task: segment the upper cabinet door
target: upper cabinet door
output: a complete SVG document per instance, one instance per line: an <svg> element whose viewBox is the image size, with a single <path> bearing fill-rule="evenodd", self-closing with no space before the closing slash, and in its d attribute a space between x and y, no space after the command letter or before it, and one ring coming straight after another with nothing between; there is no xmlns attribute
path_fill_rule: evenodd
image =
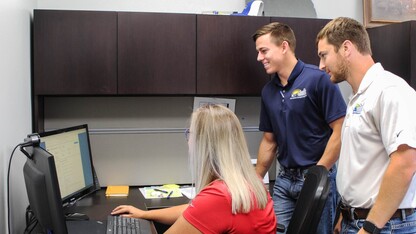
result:
<svg viewBox="0 0 416 234"><path fill-rule="evenodd" d="M196 15L184 14L141 13L135 12L118 12L118 94L194 94L196 87L195 81L196 59Z"/></svg>
<svg viewBox="0 0 416 234"><path fill-rule="evenodd" d="M279 22L284 23L290 26L295 33L296 41L296 46L295 53L296 57L306 63L314 65L319 66L319 59L317 51L316 41L316 37L318 33L330 20L326 19L298 18L276 17L272 17L271 20L273 22Z"/></svg>
<svg viewBox="0 0 416 234"><path fill-rule="evenodd" d="M263 86L269 79L261 63L257 61L257 54L252 36L258 28L270 22L270 17L237 16L197 15L197 93L202 95L206 94L211 95L259 95Z"/></svg>
<svg viewBox="0 0 416 234"><path fill-rule="evenodd" d="M416 46L416 21L405 21L407 22L396 23L378 27L370 28L367 29L370 39L374 62L380 62L385 69L403 78L414 88L416 88ZM395 45L393 46L386 46L388 45Z"/></svg>
<svg viewBox="0 0 416 234"><path fill-rule="evenodd" d="M36 95L75 95L116 94L117 88L117 54L116 50L117 36L116 30L117 12L80 11L36 10L34 12L34 76L35 78L34 87Z"/></svg>

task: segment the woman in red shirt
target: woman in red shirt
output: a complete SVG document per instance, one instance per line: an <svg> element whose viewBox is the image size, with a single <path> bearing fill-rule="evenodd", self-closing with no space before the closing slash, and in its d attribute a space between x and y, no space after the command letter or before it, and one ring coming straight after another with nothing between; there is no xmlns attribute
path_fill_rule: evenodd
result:
<svg viewBox="0 0 416 234"><path fill-rule="evenodd" d="M262 181L257 175L251 162L246 140L240 122L234 113L227 108L220 105L207 105L199 108L192 114L190 130L186 132L189 148L190 164L197 195L189 204L156 210L144 211L131 206L122 205L115 208L111 214L122 214L129 217L142 218L151 220L166 224L172 225L165 233L276 233L276 219L271 198Z"/></svg>

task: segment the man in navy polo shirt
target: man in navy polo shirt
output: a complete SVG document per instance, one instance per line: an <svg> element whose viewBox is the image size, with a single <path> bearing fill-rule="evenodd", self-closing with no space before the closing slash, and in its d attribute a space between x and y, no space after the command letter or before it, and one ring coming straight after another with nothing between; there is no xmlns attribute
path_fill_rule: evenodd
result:
<svg viewBox="0 0 416 234"><path fill-rule="evenodd" d="M346 110L346 105L338 87L331 82L328 75L315 66L303 63L295 57L296 40L292 29L287 25L275 22L259 28L253 36L258 53L257 60L262 63L267 73L274 75L273 79L265 85L262 91L260 122L259 129L264 132L259 148L256 170L259 175L264 176L270 167L276 155L280 166L273 190L274 207L277 218L277 222L287 227L291 218L297 200L304 181L304 176L310 166L317 165L323 165L330 171L329 175L331 187L329 197L321 218L317 234L333 233L333 226L338 198L335 181L336 173L336 168L335 164L338 159L340 150L340 133Z"/></svg>

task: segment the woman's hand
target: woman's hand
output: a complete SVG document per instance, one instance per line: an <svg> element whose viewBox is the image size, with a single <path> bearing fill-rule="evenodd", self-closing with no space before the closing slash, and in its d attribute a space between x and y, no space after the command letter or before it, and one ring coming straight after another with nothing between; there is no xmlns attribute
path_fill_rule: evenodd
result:
<svg viewBox="0 0 416 234"><path fill-rule="evenodd" d="M111 213L111 215L121 215L127 217L138 218L150 220L158 222L164 224L171 225L181 216L183 212L188 206L188 204L179 205L167 208L160 209L146 210L142 210L130 205L121 205L115 208Z"/></svg>
<svg viewBox="0 0 416 234"><path fill-rule="evenodd" d="M117 207L111 212L111 215L121 215L127 217L138 218L142 218L142 219L146 218L144 216L147 211L145 211L129 205L121 205Z"/></svg>

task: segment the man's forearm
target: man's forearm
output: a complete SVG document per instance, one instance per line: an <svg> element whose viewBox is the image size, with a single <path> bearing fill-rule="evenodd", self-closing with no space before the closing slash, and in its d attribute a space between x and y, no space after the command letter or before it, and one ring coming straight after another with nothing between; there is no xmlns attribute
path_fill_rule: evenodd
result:
<svg viewBox="0 0 416 234"><path fill-rule="evenodd" d="M392 153L390 163L384 175L377 198L367 218L370 221L380 228L384 226L398 208L404 197L408 189L415 172L416 165L415 158L416 154L414 149L410 149L410 151L397 153L398 152Z"/></svg>
<svg viewBox="0 0 416 234"><path fill-rule="evenodd" d="M263 178L269 169L276 155L277 144L275 143L271 133L265 133L259 147L256 166L256 173L262 177Z"/></svg>
<svg viewBox="0 0 416 234"><path fill-rule="evenodd" d="M269 169L271 164L272 164L272 160L266 160L268 161L260 160L258 159L261 157L258 157L257 162L255 169L256 169L256 173L263 178L264 178L265 174L267 173Z"/></svg>
<svg viewBox="0 0 416 234"><path fill-rule="evenodd" d="M332 135L328 142L325 150L324 153L318 163L316 164L325 166L328 170L332 168L332 167L337 161L339 157L341 144L340 141L339 137Z"/></svg>
<svg viewBox="0 0 416 234"><path fill-rule="evenodd" d="M339 157L341 145L341 130L344 119L344 117L342 117L330 123L330 127L333 129L331 136L328 141L324 152L321 158L318 162L319 163L316 164L325 166L328 170L332 168L332 167L337 161Z"/></svg>

